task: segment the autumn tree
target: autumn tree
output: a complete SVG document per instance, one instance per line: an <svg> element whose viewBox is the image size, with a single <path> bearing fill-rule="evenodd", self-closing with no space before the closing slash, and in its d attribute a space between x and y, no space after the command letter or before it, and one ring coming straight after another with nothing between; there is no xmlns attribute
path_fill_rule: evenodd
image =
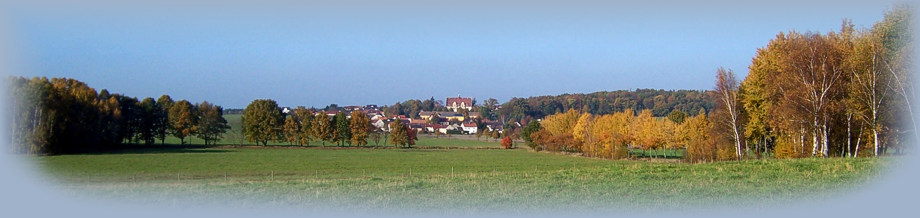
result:
<svg viewBox="0 0 920 218"><path fill-rule="evenodd" d="M197 133L197 129L198 117L197 112L192 104L185 100L180 100L172 105L169 111L169 119L173 132L173 136L179 138L181 144L185 145L185 138Z"/></svg>
<svg viewBox="0 0 920 218"><path fill-rule="evenodd" d="M322 141L322 146L325 147L325 143L333 139L333 125L328 115L324 112L319 112L313 120L312 127L312 135L317 139Z"/></svg>
<svg viewBox="0 0 920 218"><path fill-rule="evenodd" d="M888 99L892 90L889 88L892 83L890 74L884 71L884 48L880 38L876 37L869 32L865 32L856 37L852 54L847 58L846 68L852 80L848 91L849 96L847 115L848 133L846 147L849 156L853 156L851 149L851 120L854 115L872 131L872 143L874 147L874 155L878 156L881 142L880 135L883 124L888 117L886 112Z"/></svg>
<svg viewBox="0 0 920 218"><path fill-rule="evenodd" d="M711 131L712 125L707 118L705 112L701 112L696 115L688 118L681 124L677 131L680 139L686 146L685 154L684 158L691 162L710 162L716 160L716 150L712 143L709 133Z"/></svg>
<svg viewBox="0 0 920 218"><path fill-rule="evenodd" d="M727 129L731 140L734 145L735 154L739 161L742 157L742 130L743 132L740 102L738 96L738 83L733 72L720 67L717 72L715 89L713 93L715 93L717 101L713 116L720 128Z"/></svg>
<svg viewBox="0 0 920 218"><path fill-rule="evenodd" d="M294 109L292 113L297 119L299 126L299 131L294 135L296 135L295 139L301 146L305 145L309 145L309 143L313 137L313 129L314 111L311 109L307 109L301 106Z"/></svg>
<svg viewBox="0 0 920 218"><path fill-rule="evenodd" d="M288 115L285 119L283 127L283 133L284 139L292 145L299 142L298 137L301 130L300 122L295 115Z"/></svg>
<svg viewBox="0 0 920 218"><path fill-rule="evenodd" d="M507 136L503 138L501 142L502 148L506 149L510 149L514 147L513 146L512 139L509 137Z"/></svg>
<svg viewBox="0 0 920 218"><path fill-rule="evenodd" d="M418 132L412 129L407 125L404 125L404 128L406 132L406 143L407 147L412 147L410 146L415 145L418 138L417 136Z"/></svg>
<svg viewBox="0 0 920 218"><path fill-rule="evenodd" d="M917 98L917 90L915 81L914 58L914 51L913 36L915 23L914 10L912 6L906 5L900 5L885 13L883 20L874 24L871 31L874 37L880 40L882 48L881 62L884 70L892 79L889 85L893 93L897 95L898 101L891 102L893 112L902 115L905 119L904 124L889 123L885 126L893 129L906 128L913 132L914 144L920 143L920 133L918 127L916 114L912 111L915 103L910 101ZM885 147L880 147L876 153L884 153Z"/></svg>
<svg viewBox="0 0 920 218"><path fill-rule="evenodd" d="M281 139L282 133L281 129L283 124L283 117L277 104L274 100L266 99L257 99L252 102L244 109L244 113L241 119L243 127L247 140L251 142L261 143L263 146L267 146L269 141L275 141Z"/></svg>
<svg viewBox="0 0 920 218"><path fill-rule="evenodd" d="M590 133L594 123L593 119L593 115L589 113L582 113L578 118L576 122L571 131L573 136L574 142L571 149L573 151L582 151L585 143L592 140L592 136Z"/></svg>
<svg viewBox="0 0 920 218"><path fill-rule="evenodd" d="M350 140L352 145L357 146L363 146L368 144L367 139L374 127L371 125L370 120L365 113L358 111L353 111L351 114L351 119L349 124L351 135Z"/></svg>
<svg viewBox="0 0 920 218"><path fill-rule="evenodd" d="M197 137L205 140L205 145L213 144L223 138L223 134L229 129L231 128L228 124L226 119L223 116L223 108L205 101L196 105L198 117L197 133Z"/></svg>
<svg viewBox="0 0 920 218"><path fill-rule="evenodd" d="M580 116L578 112L574 110L569 110L564 113L556 114L545 117L541 123L542 127L554 135L560 135L566 133L571 133Z"/></svg>
<svg viewBox="0 0 920 218"><path fill-rule="evenodd" d="M408 145L408 132L406 128L405 129L405 124L402 123L400 119L396 119L389 124L390 134L390 144L397 146L403 146Z"/></svg>
<svg viewBox="0 0 920 218"><path fill-rule="evenodd" d="M646 109L641 111L632 123L630 128L634 129L633 134L634 143L645 152L649 150L660 148L665 141L661 133L659 121L653 116L651 110Z"/></svg>

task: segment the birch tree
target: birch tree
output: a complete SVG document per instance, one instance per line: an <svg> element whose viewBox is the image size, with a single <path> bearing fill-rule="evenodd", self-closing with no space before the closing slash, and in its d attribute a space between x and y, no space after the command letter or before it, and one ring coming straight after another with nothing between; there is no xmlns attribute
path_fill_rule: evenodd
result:
<svg viewBox="0 0 920 218"><path fill-rule="evenodd" d="M717 76L715 88L715 92L718 100L716 110L721 112L725 116L718 120L723 127L730 129L732 142L734 143L735 153L738 160L742 158L742 139L741 134L742 128L740 103L738 97L738 82L735 77L733 71L722 68L717 69Z"/></svg>

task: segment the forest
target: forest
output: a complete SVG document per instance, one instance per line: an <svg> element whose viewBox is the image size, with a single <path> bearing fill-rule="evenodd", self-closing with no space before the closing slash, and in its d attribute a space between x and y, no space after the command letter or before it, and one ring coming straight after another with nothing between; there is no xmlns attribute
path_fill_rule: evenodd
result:
<svg viewBox="0 0 920 218"><path fill-rule="evenodd" d="M10 125L10 152L17 153L51 155L92 152L111 149L123 144L136 143L153 144L158 139L162 142L169 135L179 138L184 145L186 138L193 135L205 140L206 145L220 139L229 126L223 116L223 108L205 101L193 104L185 100L174 101L170 96L164 95L156 100L150 97L140 100L105 90L97 91L81 81L67 78L36 78L10 77L7 81L9 92L7 97Z"/></svg>
<svg viewBox="0 0 920 218"><path fill-rule="evenodd" d="M533 119L541 119L549 115L565 112L572 109L594 114L611 114L629 109L635 111L639 111L647 109L651 111L653 116L660 117L666 116L675 110L694 115L702 109L707 111L713 107L713 101L706 91L682 90L671 91L650 89L637 89L633 91L626 90L597 92L588 94L566 94L555 96L543 96L524 98L514 98L501 105L501 109L497 111L496 116L510 122L526 121Z"/></svg>

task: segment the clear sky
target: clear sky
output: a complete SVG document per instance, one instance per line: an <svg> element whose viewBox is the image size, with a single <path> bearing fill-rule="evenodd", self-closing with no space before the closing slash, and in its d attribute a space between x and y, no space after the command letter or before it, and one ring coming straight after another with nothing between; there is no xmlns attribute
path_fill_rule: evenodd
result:
<svg viewBox="0 0 920 218"><path fill-rule="evenodd" d="M10 4L2 9L3 32L15 65L7 74L26 76L70 77L86 82L93 87L140 98L166 95L195 102L206 100L228 108L241 108L256 98L272 98L283 106L310 106L370 104L388 105L398 101L434 97L439 100L458 95L475 97L480 101L491 97L503 102L513 97L521 97L642 88L703 90L712 88L716 69L722 67L732 69L743 79L753 55L779 32L792 30L825 32L839 30L843 18L852 19L857 27L871 27L894 3L886 1L772 1L756 3L661 1L639 3L542 3L524 2L449 4L352 4L360 6L274 3L232 3L208 2L197 4L56 4L49 6Z"/></svg>

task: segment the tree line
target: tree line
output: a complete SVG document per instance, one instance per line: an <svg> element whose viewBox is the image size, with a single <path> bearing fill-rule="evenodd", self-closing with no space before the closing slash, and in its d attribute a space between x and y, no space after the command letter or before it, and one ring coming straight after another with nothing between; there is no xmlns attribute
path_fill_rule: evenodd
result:
<svg viewBox="0 0 920 218"><path fill-rule="evenodd" d="M597 92L588 94L567 94L555 96L543 96L524 98L514 98L501 105L501 109L496 112L497 116L508 122L517 122L526 123L530 120L543 118L547 116L572 110L576 110L593 114L612 114L619 111L631 110L635 111L650 110L654 116L665 116L672 111L678 110L688 114L694 114L703 109L707 111L711 109L714 104L711 97L706 91L686 90L673 90L637 89L633 91L626 90Z"/></svg>
<svg viewBox="0 0 920 218"><path fill-rule="evenodd" d="M792 31L778 34L766 47L759 49L750 66L748 76L739 83L733 71L721 68L717 70L714 90L705 93L714 103L709 114L703 107L694 115L675 108L666 117L647 108L637 114L630 108L607 115L597 115L583 108L582 114L573 109L547 116L540 122L530 122L523 128L522 135L528 145L537 150L580 152L587 156L618 159L628 157L627 148L654 149L686 149L685 158L693 162L762 158L769 155L777 158L878 156L888 153L888 149L902 149L906 141L920 139L910 101L916 96L912 79L911 49L913 45L911 8L902 5L886 13L885 18L868 29L858 30L848 21L844 22L840 32L821 33ZM524 114L529 104L520 99L515 99L502 109Z"/></svg>
<svg viewBox="0 0 920 218"><path fill-rule="evenodd" d="M326 112L318 112L314 109L309 109L302 106L294 108L289 114L283 113L275 101L270 99L258 99L253 101L244 109L241 119L244 137L247 141L266 146L271 142L286 142L292 145L310 145L310 142L320 142L322 147L325 147L327 142L334 143L338 146L365 146L369 144L369 140L373 140L376 146L380 144L380 140L393 145L411 147L417 139L417 132L397 119L389 123L387 130L380 129L372 125L370 118L363 111L353 111L348 115L340 111L331 117Z"/></svg>
<svg viewBox="0 0 920 218"><path fill-rule="evenodd" d="M545 117L541 122L529 122L523 129L521 135L529 147L538 150L572 152L581 153L585 156L613 159L620 159L627 158L629 154L628 149L633 148L640 149L644 153L652 151L687 149L685 157L694 160L722 160L729 159L734 156L724 154L727 149L694 149L709 142L709 130L712 126L704 111L698 111L695 115L691 116L676 109L665 118L655 117L650 109L645 109L637 113L630 109L611 114L598 115L570 110L564 113L559 113ZM661 155L666 158L667 152L662 153L657 152L649 155Z"/></svg>
<svg viewBox="0 0 920 218"><path fill-rule="evenodd" d="M11 123L10 130L11 152L18 153L52 155L88 152L114 148L122 144L133 143L154 144L157 138L164 144L167 135L176 136L184 144L187 137L196 136L204 140L207 145L221 139L223 133L230 128L223 116L222 108L206 101L194 104L184 100L174 101L166 94L155 100L149 97L140 100L103 89L99 92L80 81L68 78L39 78L9 77L8 82L8 109Z"/></svg>

